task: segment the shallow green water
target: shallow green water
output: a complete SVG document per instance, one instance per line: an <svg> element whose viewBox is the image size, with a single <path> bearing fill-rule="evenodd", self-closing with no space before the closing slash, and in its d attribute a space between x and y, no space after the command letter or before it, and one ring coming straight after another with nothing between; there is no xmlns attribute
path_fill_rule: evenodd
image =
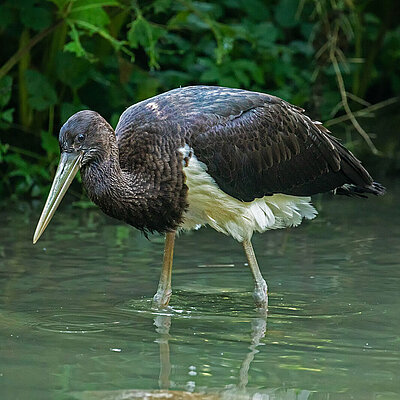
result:
<svg viewBox="0 0 400 400"><path fill-rule="evenodd" d="M390 191L386 197L367 201L329 197L316 198L314 202L320 212L319 218L296 229L266 233L254 237L254 246L264 275L271 287L269 318L263 318L254 310L251 296L252 282L240 244L208 228L181 236L176 245L171 308L161 315L151 310L149 301L156 290L163 251L163 239L154 235L149 242L139 233L104 216L96 209L88 210L61 207L38 244L33 247L31 238L43 204L11 204L0 213L0 399L124 399L141 397L137 390L150 391L160 389L216 394L223 399L313 400L318 399L400 399L400 228L399 185L389 185Z"/></svg>

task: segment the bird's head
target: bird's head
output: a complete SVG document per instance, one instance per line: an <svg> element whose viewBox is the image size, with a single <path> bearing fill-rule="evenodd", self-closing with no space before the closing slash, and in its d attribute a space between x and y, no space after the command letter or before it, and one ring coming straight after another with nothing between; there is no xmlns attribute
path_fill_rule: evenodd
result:
<svg viewBox="0 0 400 400"><path fill-rule="evenodd" d="M80 166L83 166L95 160L101 159L109 149L109 143L110 135L114 137L114 132L108 123L101 115L94 111L84 110L76 113L67 120L60 130L59 137L59 143L62 156L65 153L70 154L74 157L79 159Z"/></svg>
<svg viewBox="0 0 400 400"><path fill-rule="evenodd" d="M61 154L60 160L52 186L33 237L33 243L35 244L46 228L75 176L80 168L102 159L109 149L110 136L114 135L113 131L109 124L96 112L88 110L78 112L70 117L62 127L59 134L59 142Z"/></svg>

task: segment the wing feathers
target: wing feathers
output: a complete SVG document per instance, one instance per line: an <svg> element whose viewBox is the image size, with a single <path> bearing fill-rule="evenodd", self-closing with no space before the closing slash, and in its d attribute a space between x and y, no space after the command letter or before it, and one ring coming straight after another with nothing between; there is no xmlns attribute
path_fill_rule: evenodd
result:
<svg viewBox="0 0 400 400"><path fill-rule="evenodd" d="M197 158L208 167L208 172L225 192L243 201L251 201L258 197L279 193L301 196L306 196L339 188L347 184L341 192L348 193L350 187L358 187L351 192L367 192L378 194L384 190L373 183L372 178L357 159L339 143L320 122L314 122L303 114L304 110L274 96L237 89L201 86L175 89L132 106L123 113L116 129L116 133L122 153L121 164L134 165L136 169L145 168L143 148L132 145L138 140L137 132L150 136L163 137L163 142L172 144L169 151L187 144L193 148ZM150 157L161 158L152 151Z"/></svg>
<svg viewBox="0 0 400 400"><path fill-rule="evenodd" d="M339 143L321 123L313 121L302 113L302 110L276 98L259 106L248 109L240 115L236 114L234 119L227 118L209 127L205 127L206 131L194 138L192 144L198 158L208 166L210 174L224 191L237 198L247 201L275 193L282 193L291 195L306 196L335 189L347 183L362 187L366 187L372 184L372 179L356 158Z"/></svg>

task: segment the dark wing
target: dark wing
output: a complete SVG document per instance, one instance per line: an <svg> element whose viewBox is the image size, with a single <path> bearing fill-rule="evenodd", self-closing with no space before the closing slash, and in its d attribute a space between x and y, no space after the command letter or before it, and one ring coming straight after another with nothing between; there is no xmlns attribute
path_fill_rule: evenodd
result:
<svg viewBox="0 0 400 400"><path fill-rule="evenodd" d="M226 104L221 113L215 113L215 119L209 117L191 138L191 145L197 158L207 166L208 172L215 180L221 189L236 198L246 201L276 193L305 196L337 189L338 194L359 195L363 193L384 194L383 187L373 182L372 178L353 154L346 149L319 123L314 122L302 113L303 110L273 96L266 96L262 105L250 107L246 106L238 113L236 104L236 111L227 117Z"/></svg>
<svg viewBox="0 0 400 400"><path fill-rule="evenodd" d="M364 193L383 194L385 189L375 183L359 161L332 136L327 129L304 115L300 109L276 97L265 94L236 89L206 86L191 86L172 90L131 106L122 115L116 129L116 133L120 151L120 164L125 169L145 170L162 162L167 169L182 158L179 149L187 143L193 148L195 155L208 167L208 172L215 180L222 190L234 197L246 201L276 193L305 196L333 190L340 194L357 195ZM174 173L160 174L160 182L167 182Z"/></svg>

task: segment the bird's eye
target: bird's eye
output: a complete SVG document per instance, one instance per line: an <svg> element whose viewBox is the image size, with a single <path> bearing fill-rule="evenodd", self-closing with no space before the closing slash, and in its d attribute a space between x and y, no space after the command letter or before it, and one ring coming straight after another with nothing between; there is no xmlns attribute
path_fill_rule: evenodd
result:
<svg viewBox="0 0 400 400"><path fill-rule="evenodd" d="M85 137L85 135L83 134L79 134L78 136L77 134L77 138L76 140L80 143L82 143L84 141Z"/></svg>

